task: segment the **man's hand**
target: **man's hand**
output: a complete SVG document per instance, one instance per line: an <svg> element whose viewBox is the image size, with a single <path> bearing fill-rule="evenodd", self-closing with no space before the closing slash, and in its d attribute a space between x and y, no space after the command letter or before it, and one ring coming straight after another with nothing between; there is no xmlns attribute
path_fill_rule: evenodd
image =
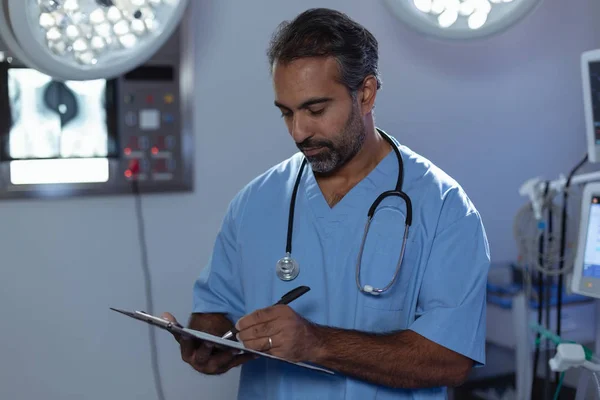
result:
<svg viewBox="0 0 600 400"><path fill-rule="evenodd" d="M180 335L172 334L180 345L181 355L182 359L200 373L210 375L217 375L222 374L250 360L257 358L252 354L246 354L238 355L238 350L225 347L214 346L213 343L185 338L182 338ZM181 326L177 321L174 316L169 313L163 313L161 317Z"/></svg>
<svg viewBox="0 0 600 400"><path fill-rule="evenodd" d="M256 311L240 319L236 325L239 332L237 337L247 348L263 352L295 362L309 362L317 358L320 344L317 327L297 314L288 305L277 305Z"/></svg>

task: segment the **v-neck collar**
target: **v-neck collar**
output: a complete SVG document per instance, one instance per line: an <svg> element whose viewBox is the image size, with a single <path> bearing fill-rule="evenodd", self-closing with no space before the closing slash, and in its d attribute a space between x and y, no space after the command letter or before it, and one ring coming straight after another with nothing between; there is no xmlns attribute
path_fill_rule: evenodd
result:
<svg viewBox="0 0 600 400"><path fill-rule="evenodd" d="M372 199L373 195L367 195L381 187L388 182L390 182L390 188L384 190L393 190L398 170L396 155L392 149L376 166L369 174L355 185L333 208L329 206L319 186L311 167L307 164L303 175L302 184L307 202L318 220L330 222L340 221L358 208L363 209L366 217L369 208L368 199ZM393 175L393 179L390 179L390 175Z"/></svg>

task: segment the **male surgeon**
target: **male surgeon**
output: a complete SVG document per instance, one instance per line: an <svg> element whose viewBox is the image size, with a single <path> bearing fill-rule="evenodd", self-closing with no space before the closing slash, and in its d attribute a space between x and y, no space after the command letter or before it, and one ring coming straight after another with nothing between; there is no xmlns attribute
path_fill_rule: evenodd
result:
<svg viewBox="0 0 600 400"><path fill-rule="evenodd" d="M187 327L220 336L235 326L239 331L236 338L247 347L290 360L315 364L336 372L331 375L252 354L237 355L229 350L178 338L183 360L202 374L220 374L242 365L238 398L255 400L283 399L446 399L447 387L463 384L472 368L485 363L486 281L490 260L488 243L480 214L458 183L431 162L374 125L373 109L381 84L378 69L378 42L368 30L340 12L323 8L308 10L277 29L268 52L273 81L275 104L299 152L256 177L237 194L228 207L208 265L202 270L193 288L193 311ZM297 276L291 280L282 279L275 266L286 253L289 217L293 217L290 254L297 264ZM380 194L395 189L399 181L410 202L399 196L388 196L378 203L363 247L363 236L370 209ZM274 305L285 293L302 284L311 290L288 305ZM409 231L403 248L405 227L410 213ZM392 285L378 295L372 288L385 288ZM290 208L295 187L293 215ZM163 317L176 321L170 313Z"/></svg>

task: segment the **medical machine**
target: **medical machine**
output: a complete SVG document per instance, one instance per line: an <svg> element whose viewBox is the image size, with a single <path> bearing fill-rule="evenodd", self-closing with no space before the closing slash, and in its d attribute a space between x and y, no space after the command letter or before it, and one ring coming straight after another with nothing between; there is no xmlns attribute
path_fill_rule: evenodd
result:
<svg viewBox="0 0 600 400"><path fill-rule="evenodd" d="M581 69L585 119L588 154L588 162L596 162L600 161L600 50L591 50L593 51L584 52L581 57Z"/></svg>
<svg viewBox="0 0 600 400"><path fill-rule="evenodd" d="M6 52L0 62L0 199L47 196L71 196L85 194L108 194L131 193L131 181L136 179L142 192L192 191L193 146L191 125L192 111L191 46L186 46L181 27L150 60L115 78L78 81L59 80L26 66Z"/></svg>
<svg viewBox="0 0 600 400"><path fill-rule="evenodd" d="M596 311L589 310L586 315L595 325L595 330L584 323L576 326L581 338L573 338L570 331L560 326L563 319L568 323L561 311L565 298L573 295L593 299L600 299L600 171L576 174L583 165L600 161L600 50L592 50L581 54L581 73L585 124L586 128L587 148L585 156L566 176L561 174L556 180L545 180L538 177L527 180L520 188L520 194L529 198L530 202L524 206L515 219L515 226L521 225L517 235L521 249L520 254L527 262L521 262L526 270L536 272L531 276L527 274L528 280L536 276L540 293L547 293L540 297L546 304L538 309L538 320L534 328L537 338L536 342L549 341L558 349L553 358L547 361L547 368L560 375L556 392L558 395L565 371L572 368L581 368L592 372L599 394L600 390L600 379L596 373L600 372L600 361L595 354L600 352L599 334L600 308L595 302ZM579 192L582 187L582 197L580 203L578 230L572 239L568 239L567 202L570 195ZM556 294L556 329L543 318L550 315L550 307L555 304L553 291L546 289L545 285L553 286L558 279ZM577 399L583 399L587 394L587 380L590 374L582 374L577 387ZM521 393L529 393L531 376L522 379ZM574 256L568 254L567 240L576 240ZM537 365L539 345L536 346L533 377ZM546 370L545 391L549 388L550 375ZM584 347L584 342L595 342L595 349ZM555 198L562 196L562 208L555 204ZM583 340L583 331L587 331L591 340ZM563 293L563 278L568 289ZM529 362L527 355L522 362ZM559 216L558 221L552 221ZM532 286L530 281L527 286Z"/></svg>

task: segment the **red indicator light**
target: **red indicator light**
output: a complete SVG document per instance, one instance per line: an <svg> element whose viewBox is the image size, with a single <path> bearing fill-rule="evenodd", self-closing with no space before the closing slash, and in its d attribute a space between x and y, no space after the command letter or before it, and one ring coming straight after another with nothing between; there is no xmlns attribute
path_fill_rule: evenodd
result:
<svg viewBox="0 0 600 400"><path fill-rule="evenodd" d="M126 155L130 155L132 151L131 148L125 148L124 150L124 154Z"/></svg>
<svg viewBox="0 0 600 400"><path fill-rule="evenodd" d="M126 170L124 174L126 178L131 178L132 176L132 171L130 170Z"/></svg>
<svg viewBox="0 0 600 400"><path fill-rule="evenodd" d="M158 147L153 147L151 151L152 151L152 154L156 154L155 155L159 153L159 151Z"/></svg>

